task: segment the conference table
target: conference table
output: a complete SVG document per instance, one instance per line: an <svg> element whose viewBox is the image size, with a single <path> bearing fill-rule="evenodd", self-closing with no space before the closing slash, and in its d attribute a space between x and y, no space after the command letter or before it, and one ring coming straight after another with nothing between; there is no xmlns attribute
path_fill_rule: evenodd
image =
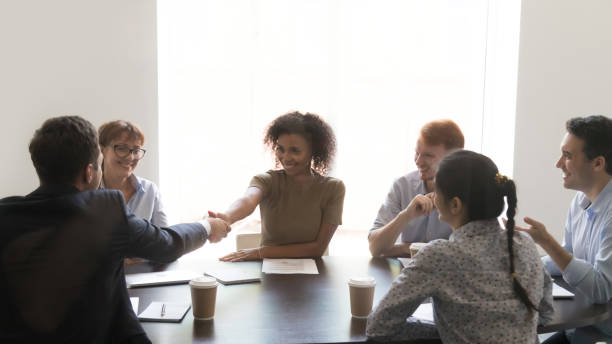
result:
<svg viewBox="0 0 612 344"><path fill-rule="evenodd" d="M348 283L349 277L369 275L376 279L374 306L381 300L402 268L399 260L391 258L326 256L315 260L319 274L262 274L261 282L230 285L218 285L215 318L208 321L195 320L190 310L181 323L142 322L143 327L153 343L351 343L367 342L365 331L366 319L351 318ZM573 299L554 299L555 316L551 323L538 329L539 334L589 325L608 319L612 313L612 306L608 304L591 304L579 293ZM261 271L262 261L231 263L211 259L179 261L168 264L143 263L126 267L126 274L172 270L187 270L200 273L225 267ZM131 297L139 297L139 314L153 301L191 303L190 288L185 284L127 289Z"/></svg>

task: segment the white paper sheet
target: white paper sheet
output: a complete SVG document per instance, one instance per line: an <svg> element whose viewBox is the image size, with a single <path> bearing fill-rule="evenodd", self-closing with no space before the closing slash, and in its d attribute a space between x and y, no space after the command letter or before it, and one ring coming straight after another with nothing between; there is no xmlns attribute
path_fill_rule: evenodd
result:
<svg viewBox="0 0 612 344"><path fill-rule="evenodd" d="M560 286L555 283L553 283L552 294L553 294L553 298L573 298L575 294L566 289Z"/></svg>
<svg viewBox="0 0 612 344"><path fill-rule="evenodd" d="M433 323L434 321L434 317L432 303L423 303L418 307L412 315L412 317L413 317L429 321Z"/></svg>
<svg viewBox="0 0 612 344"><path fill-rule="evenodd" d="M130 297L131 304L134 311L134 313L138 314L139 298L140 297Z"/></svg>
<svg viewBox="0 0 612 344"><path fill-rule="evenodd" d="M318 274L318 270L315 261L312 259L267 259L267 258L263 260L262 268L262 272L269 274Z"/></svg>

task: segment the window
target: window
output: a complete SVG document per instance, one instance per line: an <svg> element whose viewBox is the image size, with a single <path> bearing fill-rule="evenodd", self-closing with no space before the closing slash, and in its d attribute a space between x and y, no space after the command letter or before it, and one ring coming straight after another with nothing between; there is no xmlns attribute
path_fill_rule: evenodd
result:
<svg viewBox="0 0 612 344"><path fill-rule="evenodd" d="M505 174L511 175L514 129L514 110L520 1L482 0L380 1L327 0L273 1L176 1L160 0L158 5L160 128L160 186L170 214L179 222L199 218L209 210L223 211L244 192L252 176L274 167L274 161L262 144L264 129L272 119L291 110L318 113L331 124L337 136L338 152L332 175L343 180L347 188L342 231L365 231L371 226L379 207L394 179L414 169L413 156L414 146L420 127L432 119L449 118L459 123L466 137L466 148L490 155ZM360 240L365 242L365 233L360 232Z"/></svg>

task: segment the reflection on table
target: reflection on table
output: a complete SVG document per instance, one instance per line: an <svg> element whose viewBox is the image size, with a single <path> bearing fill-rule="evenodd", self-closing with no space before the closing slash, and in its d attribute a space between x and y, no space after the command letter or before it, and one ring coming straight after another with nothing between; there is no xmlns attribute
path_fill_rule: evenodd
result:
<svg viewBox="0 0 612 344"><path fill-rule="evenodd" d="M215 318L211 321L194 321L191 310L180 324L154 323L141 323L153 343L305 343L345 343L365 342L365 319L356 319L351 317L347 282L350 277L368 275L376 278L374 305L378 304L389 288L394 278L400 273L402 266L397 259L327 256L316 260L319 275L263 275L262 282L234 285L218 285ZM538 331L542 333L589 325L609 318L612 313L611 305L591 305L578 293L574 299L554 300L555 314L552 322ZM175 269L188 270L203 273L208 269L218 269L228 264L238 264L243 269L261 271L261 262L226 263L215 260L203 261L180 261L165 265L146 263L126 267L127 273L149 272ZM139 313L153 301L180 302L190 302L189 285L146 287L129 289L129 294L140 298Z"/></svg>

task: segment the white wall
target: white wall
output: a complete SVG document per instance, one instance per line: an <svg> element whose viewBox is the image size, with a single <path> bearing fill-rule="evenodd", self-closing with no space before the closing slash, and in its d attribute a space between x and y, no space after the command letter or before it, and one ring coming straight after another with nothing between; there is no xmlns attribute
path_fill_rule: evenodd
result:
<svg viewBox="0 0 612 344"><path fill-rule="evenodd" d="M156 64L156 3L151 0L107 0L103 1L67 0L43 1L15 0L0 2L0 154L2 161L0 172L0 197L28 192L38 184L27 150L29 139L45 118L60 114L81 114L97 125L109 119L124 118L138 123L145 131L149 152L139 167L138 174L158 181L157 79ZM568 204L574 192L562 189L560 173L554 168L566 119L581 114L599 113L612 116L612 65L612 23L608 18L612 10L612 3L608 0L524 0L522 4L521 35L519 58L514 176L519 185L519 216L529 215L544 221L560 240Z"/></svg>
<svg viewBox="0 0 612 344"><path fill-rule="evenodd" d="M612 117L612 22L609 17L612 12L612 1L606 0L579 1L575 0L523 0L520 41L515 142L514 176L518 183L519 217L529 216L541 220L560 241L569 203L575 192L563 189L560 171L554 167L560 153L559 146L565 131L565 121L572 117L588 114L601 114Z"/></svg>
<svg viewBox="0 0 612 344"><path fill-rule="evenodd" d="M27 146L34 131L48 117L66 114L79 114L97 126L111 119L127 119L140 125L147 137L146 147L149 151L136 172L140 175L158 181L157 68L156 33L156 2L151 0L106 0L102 1L84 0L8 0L0 2L0 154L2 161L0 172L0 197L27 193L39 184L30 160Z"/></svg>

